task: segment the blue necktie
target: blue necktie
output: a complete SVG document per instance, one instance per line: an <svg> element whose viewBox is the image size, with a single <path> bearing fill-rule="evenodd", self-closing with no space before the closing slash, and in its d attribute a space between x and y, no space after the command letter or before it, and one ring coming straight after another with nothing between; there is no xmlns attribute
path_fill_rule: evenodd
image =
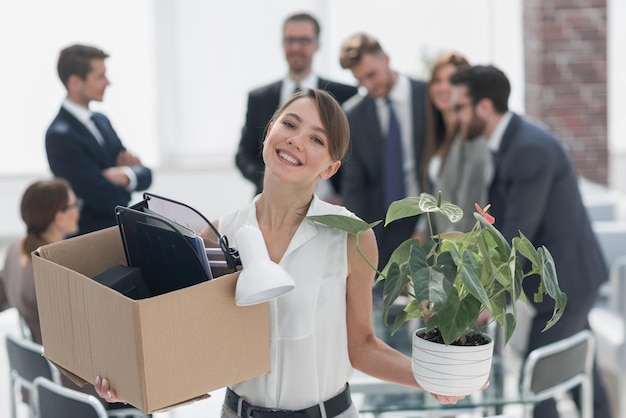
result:
<svg viewBox="0 0 626 418"><path fill-rule="evenodd" d="M385 100L389 109L389 122L388 133L385 144L384 176L385 196L385 209L394 201L405 198L405 190L401 138L400 125L391 100L387 97Z"/></svg>

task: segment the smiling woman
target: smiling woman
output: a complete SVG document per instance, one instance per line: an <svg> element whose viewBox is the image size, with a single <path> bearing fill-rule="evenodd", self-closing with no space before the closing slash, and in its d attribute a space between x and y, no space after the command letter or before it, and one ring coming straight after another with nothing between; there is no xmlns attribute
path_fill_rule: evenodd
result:
<svg viewBox="0 0 626 418"><path fill-rule="evenodd" d="M354 238L345 232L312 222L307 216L334 214L354 217L347 209L320 200L314 193L318 180L328 178L336 172L346 151L350 135L347 119L340 106L330 94L320 90L305 90L295 95L278 110L270 121L264 143L263 154L266 166L263 191L249 204L215 222L220 234L234 237L243 226L251 225L260 229L271 260L279 264L294 280L296 289L270 302L271 373L232 385L227 391L222 417L249 417L250 411L266 412L277 411L284 416L295 411L298 415L348 418L359 417L351 398L348 383L355 368L380 379L420 389L412 374L410 358L388 346L374 336L372 325L372 293L373 272L355 248ZM373 231L367 231L360 235L360 250L375 264L378 256ZM108 401L118 400L113 389L115 383L97 379L96 388ZM441 403L455 403L460 397L433 395Z"/></svg>
<svg viewBox="0 0 626 418"><path fill-rule="evenodd" d="M264 187L275 187L273 176L289 175L295 188L310 186L319 179L327 179L334 175L341 164L340 160L344 155L348 145L349 131L344 112L336 106L327 111L328 106L325 102L328 98L312 89L295 95L276 112L270 121L263 147L263 156L266 167L264 182ZM281 165L302 168L296 171L281 171ZM302 183L296 182L301 178ZM281 188L286 186L281 184Z"/></svg>
<svg viewBox="0 0 626 418"><path fill-rule="evenodd" d="M295 95L276 112L270 122L264 144L263 155L266 165L263 191L252 204L219 221L220 233L231 234L247 223L258 225L262 232L271 259L285 268L296 281L295 290L271 303L276 331L271 337L278 356L273 356L271 374L232 386L227 396L223 417L246 416L237 407L236 398L260 407L304 411L323 405L327 416L356 417L358 412L351 404L347 383L352 373L352 367L380 378L419 388L411 373L410 360L374 337L371 323L372 299L371 292L373 275L366 263L350 245L353 238L343 232L313 224L302 215L325 214L352 215L345 208L320 201L314 194L317 180L330 178L337 170L347 149L350 135L347 119L339 104L327 93L317 90L306 90ZM374 237L371 233L363 237L362 246L372 259L378 259ZM277 399L268 399L269 387L280 387ZM457 397L436 397L441 403L456 402ZM303 382L296 385L287 385L285 380ZM297 379L294 373L310 377L306 379ZM330 376L325 370L335 371ZM332 408L338 402L341 408Z"/></svg>

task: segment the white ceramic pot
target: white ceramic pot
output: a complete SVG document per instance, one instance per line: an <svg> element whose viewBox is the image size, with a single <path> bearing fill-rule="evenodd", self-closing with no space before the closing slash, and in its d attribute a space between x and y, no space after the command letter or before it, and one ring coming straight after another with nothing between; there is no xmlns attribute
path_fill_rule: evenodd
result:
<svg viewBox="0 0 626 418"><path fill-rule="evenodd" d="M413 373L416 380L426 391L437 394L455 396L466 396L479 390L485 384L489 377L492 361L494 342L488 335L483 335L489 340L488 344L477 346L459 346L436 343L422 339L418 335L424 328L417 330L413 335L412 364Z"/></svg>

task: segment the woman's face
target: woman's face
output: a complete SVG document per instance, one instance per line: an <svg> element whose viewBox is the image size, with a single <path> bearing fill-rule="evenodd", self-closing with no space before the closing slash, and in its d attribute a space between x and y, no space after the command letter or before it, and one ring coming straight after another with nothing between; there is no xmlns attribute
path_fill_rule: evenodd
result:
<svg viewBox="0 0 626 418"><path fill-rule="evenodd" d="M304 97L289 104L270 126L264 143L263 156L267 168L274 176L282 179L306 184L331 177L339 167L340 161L332 161L329 151L329 141L328 134L320 119L314 100Z"/></svg>
<svg viewBox="0 0 626 418"><path fill-rule="evenodd" d="M450 78L456 71L458 68L451 64L447 64L436 71L433 76L429 86L429 91L430 97L435 107L442 112L449 112L451 109L451 89Z"/></svg>
<svg viewBox="0 0 626 418"><path fill-rule="evenodd" d="M68 200L67 204L63 209L59 211L57 218L59 226L65 234L67 236L77 233L79 229L78 223L82 206L82 201L76 197L73 191L68 191Z"/></svg>

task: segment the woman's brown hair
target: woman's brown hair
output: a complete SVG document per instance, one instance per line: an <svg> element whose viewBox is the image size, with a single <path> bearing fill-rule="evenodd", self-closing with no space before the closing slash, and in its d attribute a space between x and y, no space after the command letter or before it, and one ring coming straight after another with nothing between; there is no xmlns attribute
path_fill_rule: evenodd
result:
<svg viewBox="0 0 626 418"><path fill-rule="evenodd" d="M422 189L427 190L428 178L428 166L431 158L441 149L442 153L442 162L444 161L450 146L453 140L458 133L458 127L451 132L447 132L442 112L437 109L431 98L430 93L431 84L437 72L448 65L452 65L458 69L469 66L468 60L460 54L449 52L440 56L433 65L426 97L426 131L424 149L422 160L420 167L420 178L422 181Z"/></svg>
<svg viewBox="0 0 626 418"><path fill-rule="evenodd" d="M42 237L42 235L54 220L57 213L67 207L71 186L66 180L58 178L52 178L54 179L37 181L31 184L25 191L22 197L20 208L21 212L21 216L27 227L27 235L24 241L22 250L25 254L29 254L40 246L48 244Z"/></svg>

